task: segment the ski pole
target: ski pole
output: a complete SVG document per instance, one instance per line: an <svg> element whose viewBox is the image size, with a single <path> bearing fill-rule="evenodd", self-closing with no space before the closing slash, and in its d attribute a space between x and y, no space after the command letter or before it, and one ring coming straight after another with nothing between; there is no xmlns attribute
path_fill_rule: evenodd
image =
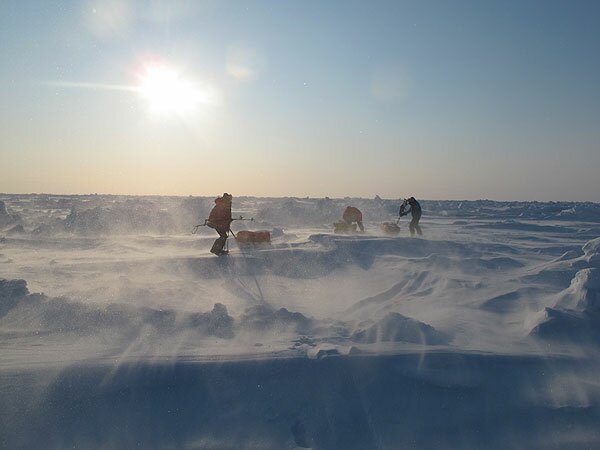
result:
<svg viewBox="0 0 600 450"><path fill-rule="evenodd" d="M231 219L232 222L237 220L241 221L246 220L253 222L254 220L254 218L252 218L248 219L241 216L237 217L239 218L235 218ZM227 231L230 232L236 239L236 236L234 232L230 229Z"/></svg>
<svg viewBox="0 0 600 450"><path fill-rule="evenodd" d="M208 220L209 219L205 219L204 223L202 224L195 225L192 231L192 234L196 234L199 227L206 226L207 226Z"/></svg>

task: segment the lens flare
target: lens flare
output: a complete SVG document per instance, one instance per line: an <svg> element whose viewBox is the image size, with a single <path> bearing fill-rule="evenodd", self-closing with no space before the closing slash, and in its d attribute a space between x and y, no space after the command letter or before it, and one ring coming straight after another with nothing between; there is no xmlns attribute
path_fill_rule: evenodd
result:
<svg viewBox="0 0 600 450"><path fill-rule="evenodd" d="M200 105L212 102L210 92L206 89L202 89L185 79L181 77L177 70L171 67L163 65L147 66L144 72L141 76L140 84L138 90L142 97L147 101L149 110L151 114L163 116L176 115L183 116L188 115L198 110Z"/></svg>

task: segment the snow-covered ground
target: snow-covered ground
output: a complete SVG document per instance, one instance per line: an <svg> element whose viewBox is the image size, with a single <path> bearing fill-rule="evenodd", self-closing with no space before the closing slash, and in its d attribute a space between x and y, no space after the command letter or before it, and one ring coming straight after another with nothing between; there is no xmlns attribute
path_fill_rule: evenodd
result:
<svg viewBox="0 0 600 450"><path fill-rule="evenodd" d="M384 235L378 224L396 219L399 201L378 199L288 199L234 198L234 215L256 218L254 222L235 222L234 229L268 229L274 235L271 246L239 249L231 239L229 256L218 258L207 252L217 233L205 227L192 236L192 225L203 221L212 205L211 198L20 195L0 194L0 448L316 448L322 449L477 448L599 448L600 436L600 204L576 203L423 201L422 238L411 238L403 217L400 236ZM362 209L368 232L360 235L335 235L330 230L347 204Z"/></svg>

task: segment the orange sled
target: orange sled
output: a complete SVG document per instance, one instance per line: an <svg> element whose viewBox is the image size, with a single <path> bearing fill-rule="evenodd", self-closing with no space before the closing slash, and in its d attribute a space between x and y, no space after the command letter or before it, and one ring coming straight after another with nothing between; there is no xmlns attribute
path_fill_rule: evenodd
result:
<svg viewBox="0 0 600 450"><path fill-rule="evenodd" d="M237 233L236 237L236 241L243 244L264 243L269 243L271 238L269 231L254 231L242 230Z"/></svg>

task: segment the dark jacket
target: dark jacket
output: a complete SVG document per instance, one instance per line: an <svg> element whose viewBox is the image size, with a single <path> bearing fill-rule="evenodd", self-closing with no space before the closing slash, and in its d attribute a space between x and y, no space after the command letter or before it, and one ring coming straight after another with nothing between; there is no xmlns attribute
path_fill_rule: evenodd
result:
<svg viewBox="0 0 600 450"><path fill-rule="evenodd" d="M420 218L422 211L421 207L419 203L416 199L413 199L408 201L408 205L410 206L410 209L406 210L406 204L404 204L400 207L400 211L399 213L400 217L404 216L410 213L413 218Z"/></svg>

